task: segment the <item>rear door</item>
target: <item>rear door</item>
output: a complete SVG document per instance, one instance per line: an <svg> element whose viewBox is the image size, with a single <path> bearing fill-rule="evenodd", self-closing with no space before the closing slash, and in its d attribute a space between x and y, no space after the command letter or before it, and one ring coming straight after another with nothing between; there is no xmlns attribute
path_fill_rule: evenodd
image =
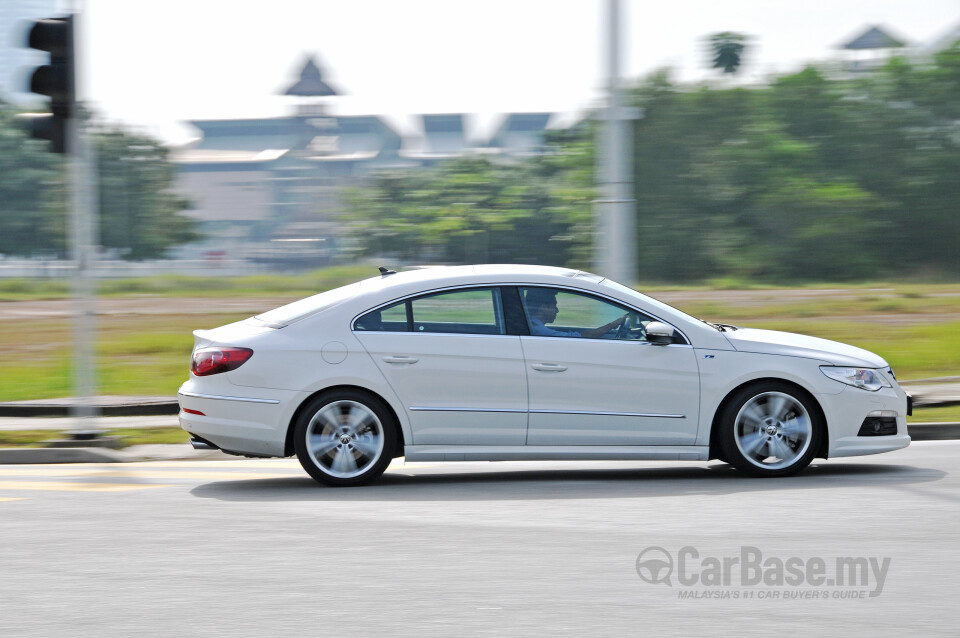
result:
<svg viewBox="0 0 960 638"><path fill-rule="evenodd" d="M526 439L527 413L526 371L519 336L507 334L500 289L496 286L443 291L406 300L361 316L355 323L354 332L403 403L410 423L415 445L523 445Z"/></svg>

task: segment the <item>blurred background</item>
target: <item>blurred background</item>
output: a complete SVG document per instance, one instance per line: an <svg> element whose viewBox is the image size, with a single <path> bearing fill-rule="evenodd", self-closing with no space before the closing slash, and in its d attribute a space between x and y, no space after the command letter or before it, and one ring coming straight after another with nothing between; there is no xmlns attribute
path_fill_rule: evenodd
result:
<svg viewBox="0 0 960 638"><path fill-rule="evenodd" d="M70 308L54 305L70 295L69 186L63 158L27 134L13 116L47 107L26 90L27 73L43 59L23 45L30 20L82 8L77 28L78 91L95 161L99 295L98 383L102 392L172 395L185 376L192 329L222 324L321 289L375 274L375 267L463 263L534 263L595 269L600 122L607 95L605 2L323 1L130 3L119 0L2 0L0 15L0 294L1 400L69 395ZM960 214L960 10L954 1L838 1L810 6L755 1L691 2L670 6L623 0L620 18L622 103L630 108L627 154L635 190L630 210L637 285L703 318L798 330L871 347L915 377L955 374L960 367ZM808 288L835 292L818 296L789 292ZM762 291L738 298L729 291Z"/></svg>
<svg viewBox="0 0 960 638"><path fill-rule="evenodd" d="M78 91L96 138L101 274L302 271L370 256L397 266L413 263L525 262L589 267L592 263L597 121L604 83L604 2L451 3L437 2L277 2L268 10L256 3L130 3L89 0L78 28ZM679 282L727 276L779 281L958 275L960 94L960 10L953 2L914 2L841 2L804 10L765 2L693 3L682 10L624 1L622 14L624 102L642 109L632 122L637 260L643 281ZM64 265L67 204L60 161L17 130L10 116L36 106L36 96L26 92L26 74L37 53L23 47L28 19L55 15L71 4L50 0L5 0L2 7L0 148L0 276L56 276Z"/></svg>

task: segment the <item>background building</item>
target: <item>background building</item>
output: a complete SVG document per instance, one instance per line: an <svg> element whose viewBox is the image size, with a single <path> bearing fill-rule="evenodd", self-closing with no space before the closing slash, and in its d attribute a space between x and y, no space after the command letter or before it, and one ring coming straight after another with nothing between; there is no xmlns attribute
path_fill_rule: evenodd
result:
<svg viewBox="0 0 960 638"><path fill-rule="evenodd" d="M339 216L345 208L338 192L345 186L360 185L372 171L430 166L439 161L479 152L498 154L507 158L531 153L542 147L543 135L550 113L509 114L491 140L470 141L465 134L465 114L431 114L418 117L422 130L405 138L380 116L332 116L339 92L325 81L317 62L308 58L298 80L283 93L291 98L291 116L267 119L190 121L200 134L198 141L172 152L172 159L179 167L179 190L195 204L189 214L199 221L206 241L183 250L180 256L204 255L210 258L247 259L280 267L315 267L328 262L337 253Z"/></svg>

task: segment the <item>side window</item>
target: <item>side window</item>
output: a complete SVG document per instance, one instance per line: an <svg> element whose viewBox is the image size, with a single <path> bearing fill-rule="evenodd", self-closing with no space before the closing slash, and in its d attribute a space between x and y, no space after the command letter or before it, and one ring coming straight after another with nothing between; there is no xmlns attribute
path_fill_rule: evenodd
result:
<svg viewBox="0 0 960 638"><path fill-rule="evenodd" d="M359 331L377 331L400 332L407 331L408 327L406 304L404 300L393 305L370 312L358 319L355 323L355 329Z"/></svg>
<svg viewBox="0 0 960 638"><path fill-rule="evenodd" d="M505 331L502 306L499 288L461 290L439 293L411 300L413 328L415 332L504 335Z"/></svg>
<svg viewBox="0 0 960 638"><path fill-rule="evenodd" d="M615 303L589 295L558 289L542 287L520 288L531 336L541 336L635 340L646 340L644 326L651 321L650 317Z"/></svg>

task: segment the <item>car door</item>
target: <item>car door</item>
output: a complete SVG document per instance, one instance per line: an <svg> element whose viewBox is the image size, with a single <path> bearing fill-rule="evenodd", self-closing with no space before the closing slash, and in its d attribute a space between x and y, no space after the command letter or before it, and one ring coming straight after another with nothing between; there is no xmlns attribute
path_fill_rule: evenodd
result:
<svg viewBox="0 0 960 638"><path fill-rule="evenodd" d="M528 377L529 407L528 445L693 445L697 434L699 410L699 373L693 348L680 336L671 345L654 345L646 340L643 326L653 318L605 298L569 290L538 287L521 288L524 309L530 322L530 335L521 337ZM629 314L632 326L615 327L601 336L591 335L590 331L614 322ZM534 307L529 301L544 296L556 295L556 311Z"/></svg>
<svg viewBox="0 0 960 638"><path fill-rule="evenodd" d="M451 290L415 297L366 314L354 323L354 332L403 403L412 431L415 445L523 445L526 437L527 415L527 395L525 365L518 335L507 335L500 290L496 287Z"/></svg>

